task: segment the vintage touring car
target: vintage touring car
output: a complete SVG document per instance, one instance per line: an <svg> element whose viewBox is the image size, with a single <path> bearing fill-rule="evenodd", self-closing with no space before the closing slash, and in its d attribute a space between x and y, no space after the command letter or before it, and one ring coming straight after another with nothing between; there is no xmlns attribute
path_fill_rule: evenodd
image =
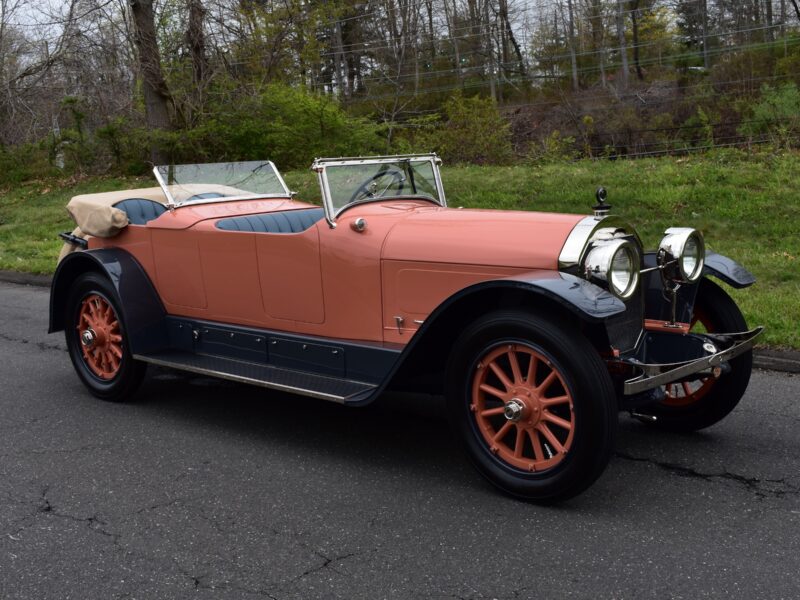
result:
<svg viewBox="0 0 800 600"><path fill-rule="evenodd" d="M358 406L375 401L386 388L419 388L446 395L448 415L473 464L483 476L510 495L541 502L554 502L580 493L602 473L612 453L619 410L628 412L654 427L685 431L708 427L726 416L743 396L751 373L751 348L761 328L749 330L733 299L707 276L713 276L737 288L751 285L755 278L732 260L705 250L702 234L691 228L669 228L655 251L645 252L635 229L610 211L601 189L592 216L447 208L437 155L318 159L312 166L319 179L323 207L296 200L271 161L155 167L159 187L74 197L68 207L79 228L61 236L68 242L51 286L50 332L65 331L73 367L91 393L106 400L125 400L134 394L149 363Z"/></svg>

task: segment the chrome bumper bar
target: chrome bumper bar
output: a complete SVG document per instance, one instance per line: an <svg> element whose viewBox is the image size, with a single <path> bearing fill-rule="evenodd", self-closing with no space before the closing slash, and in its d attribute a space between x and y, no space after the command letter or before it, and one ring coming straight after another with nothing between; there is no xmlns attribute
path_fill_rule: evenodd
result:
<svg viewBox="0 0 800 600"><path fill-rule="evenodd" d="M723 340L731 345L725 349L701 358L686 362L663 364L646 364L634 359L621 361L625 364L641 370L641 375L625 381L623 389L624 395L634 395L684 378L707 369L716 367L736 357L752 348L755 340L763 331L764 327L758 327L752 330L745 332L720 335L706 334L712 340Z"/></svg>

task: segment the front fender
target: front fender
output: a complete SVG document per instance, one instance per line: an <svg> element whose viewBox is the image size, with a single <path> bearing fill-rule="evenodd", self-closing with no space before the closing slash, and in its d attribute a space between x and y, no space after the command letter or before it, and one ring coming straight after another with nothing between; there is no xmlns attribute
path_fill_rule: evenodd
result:
<svg viewBox="0 0 800 600"><path fill-rule="evenodd" d="M379 396L393 382L403 382L415 378L433 377L428 382L432 385L441 384L441 378L436 374L444 372L448 358L453 350L453 344L467 324L493 310L511 307L545 312L556 318L573 319L593 326L602 327L605 320L626 310L625 304L608 292L589 282L572 275L555 271L540 270L474 284L455 293L442 302L426 319L408 343L381 384L370 397L361 400L358 404L367 404Z"/></svg>
<svg viewBox="0 0 800 600"><path fill-rule="evenodd" d="M145 271L134 257L124 250L116 248L72 252L60 262L52 280L50 300L49 334L65 329L65 308L73 282L85 272L95 272L105 275L114 286L119 302L120 315L125 326L133 353L143 353L163 348L167 345L165 322L166 311L155 289Z"/></svg>
<svg viewBox="0 0 800 600"><path fill-rule="evenodd" d="M725 256L710 251L706 256L705 262L704 275L712 275L735 288L743 288L748 287L755 283L756 279L750 272L737 262Z"/></svg>
<svg viewBox="0 0 800 600"><path fill-rule="evenodd" d="M586 280L567 273L542 271L518 275L473 286L462 291L468 293L484 285L499 287L512 286L524 289L554 301L581 318L592 321L601 321L609 317L625 311L626 307L622 301L606 290Z"/></svg>

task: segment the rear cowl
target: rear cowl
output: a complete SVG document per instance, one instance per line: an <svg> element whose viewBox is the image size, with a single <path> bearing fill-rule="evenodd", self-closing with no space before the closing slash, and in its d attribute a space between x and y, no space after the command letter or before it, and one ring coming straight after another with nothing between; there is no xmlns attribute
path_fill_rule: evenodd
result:
<svg viewBox="0 0 800 600"><path fill-rule="evenodd" d="M559 254L570 232L583 217L578 215L516 211L473 210L435 208L418 210L391 229L381 254L384 260L394 260L496 266L531 269L557 269Z"/></svg>

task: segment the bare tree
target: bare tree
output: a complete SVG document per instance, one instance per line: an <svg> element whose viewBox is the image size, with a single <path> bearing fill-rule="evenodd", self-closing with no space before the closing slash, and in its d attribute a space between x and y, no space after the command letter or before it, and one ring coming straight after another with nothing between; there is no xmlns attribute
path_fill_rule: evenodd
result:
<svg viewBox="0 0 800 600"><path fill-rule="evenodd" d="M135 28L135 43L138 53L138 59L145 104L145 109L148 127L152 130L166 130L171 129L173 122L170 112L172 98L164 77L161 65L160 53L157 41L152 0L131 0L130 4ZM162 162L164 158L160 149L155 143L151 149L151 160L155 163Z"/></svg>

